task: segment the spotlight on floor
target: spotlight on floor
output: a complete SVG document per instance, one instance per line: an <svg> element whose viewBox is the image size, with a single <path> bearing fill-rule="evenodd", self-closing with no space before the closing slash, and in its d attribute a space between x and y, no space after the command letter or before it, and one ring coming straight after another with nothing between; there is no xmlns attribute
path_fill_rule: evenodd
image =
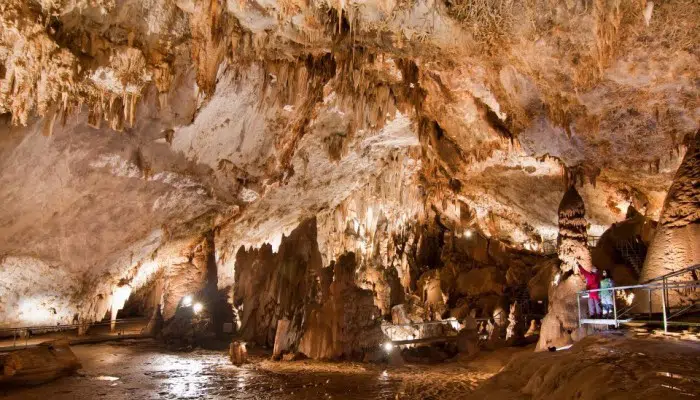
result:
<svg viewBox="0 0 700 400"><path fill-rule="evenodd" d="M193 307L193 310L195 314L197 314L203 310L203 305L200 303L195 303Z"/></svg>
<svg viewBox="0 0 700 400"><path fill-rule="evenodd" d="M391 352L394 346L393 343L389 342L385 342L383 346L385 351L387 352Z"/></svg>
<svg viewBox="0 0 700 400"><path fill-rule="evenodd" d="M182 306L186 307L190 307L192 304L193 299L191 295L187 295L183 297L182 302Z"/></svg>

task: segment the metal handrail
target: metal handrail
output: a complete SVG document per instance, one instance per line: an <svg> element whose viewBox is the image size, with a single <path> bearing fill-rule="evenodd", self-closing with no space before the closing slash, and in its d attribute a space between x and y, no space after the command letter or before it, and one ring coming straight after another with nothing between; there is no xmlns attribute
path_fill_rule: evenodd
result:
<svg viewBox="0 0 700 400"><path fill-rule="evenodd" d="M456 321L456 319L444 319L446 320L434 321L420 322L416 322L400 324L391 324L391 326L399 327L404 326L420 326L425 325L440 324L444 324L449 323L453 321Z"/></svg>
<svg viewBox="0 0 700 400"><path fill-rule="evenodd" d="M0 327L0 332L20 332L30 330L52 330L59 329L67 330L70 328L77 328L85 326L93 327L94 326L102 326L111 325L113 321L109 321L105 322L86 323L68 324L49 325L39 326L10 327L6 328ZM114 321L116 323L146 321L150 320L147 318L132 318L130 319L118 319Z"/></svg>
<svg viewBox="0 0 700 400"><path fill-rule="evenodd" d="M80 327L107 326L111 326L113 321L109 321L105 322L68 324L63 324L39 326L32 326L16 327L0 328L0 332L4 333L8 333L7 338L12 334L13 342L12 348L17 348L17 339L23 332L42 331L65 332L70 330L79 329ZM115 324L122 324L148 321L148 318L132 318L130 319L119 319L114 321ZM28 347L29 334L24 336L24 348ZM124 331L123 327L118 335L123 335Z"/></svg>
<svg viewBox="0 0 700 400"><path fill-rule="evenodd" d="M582 319L580 299L583 294L589 295L594 292L607 292L612 291L613 301L613 324L618 328L620 323L620 317L632 310L634 306L631 306L618 314L615 292L618 290L641 289L646 289L649 293L649 316L652 312L651 301L651 290L662 290L661 301L662 299L662 315L664 328L664 332L668 332L668 328L669 320L683 313L697 304L692 304L678 312L669 316L671 308L668 293L668 289L700 288L700 281L685 281L681 282L675 281L669 282L668 278L682 274L695 269L700 269L700 265L696 265L673 273L665 275L647 283L635 285L621 286L609 288L584 290L576 292L578 309L579 325L581 327ZM661 282L656 281L661 278Z"/></svg>
<svg viewBox="0 0 700 400"><path fill-rule="evenodd" d="M696 264L696 265L691 266L681 269L682 270L673 271L664 275L648 280L642 284L647 284L653 282L655 282L673 277L687 273L696 270L700 270L700 264Z"/></svg>

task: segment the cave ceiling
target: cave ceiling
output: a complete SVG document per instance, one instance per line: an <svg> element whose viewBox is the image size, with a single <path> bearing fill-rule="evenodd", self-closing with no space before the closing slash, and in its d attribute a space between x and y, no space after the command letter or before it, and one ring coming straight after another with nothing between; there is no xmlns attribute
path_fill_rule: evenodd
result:
<svg viewBox="0 0 700 400"><path fill-rule="evenodd" d="M586 203L590 234L600 234L607 226L623 219L630 203L655 219L685 149L684 138L699 129L700 4L693 0L672 0L652 3L644 0L309 1L287 0L3 0L0 13L0 256L29 257L85 277L119 276L117 265L130 265L160 252L179 256L177 246L165 246L211 229L217 232L217 257L230 260L238 247L277 242L304 219L316 216L323 225L342 218L369 221L381 213L396 223L437 217L447 229L473 228L518 247L556 238L557 205L569 183L576 184Z"/></svg>

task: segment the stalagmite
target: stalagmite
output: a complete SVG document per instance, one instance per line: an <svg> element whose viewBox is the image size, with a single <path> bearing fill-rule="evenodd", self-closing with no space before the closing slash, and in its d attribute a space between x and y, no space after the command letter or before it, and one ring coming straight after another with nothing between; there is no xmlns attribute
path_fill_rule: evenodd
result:
<svg viewBox="0 0 700 400"><path fill-rule="evenodd" d="M283 397L288 398L603 398L633 391L669 399L691 391L680 365L698 357L677 357L665 341L640 345L627 334L618 345L589 317L579 329L577 294L593 267L609 270L618 288L699 263L698 101L700 1L600 0L535 1L495 0L398 1L394 0L0 0L0 339L32 347L49 335L62 335L79 343L109 339L118 342L76 348L86 367L78 385L71 379L7 394L14 398L90 398L128 387L131 398ZM626 304L648 304L639 293L619 293L616 311L640 319ZM581 358L583 369L564 354L535 353L526 345L538 339L537 350L567 350ZM674 304L697 302L697 289L670 292ZM474 397L476 387L490 377L496 393ZM673 308L674 324L685 318L692 308ZM697 271L676 278L698 283ZM234 365L219 365L223 355Z"/></svg>
<svg viewBox="0 0 700 400"><path fill-rule="evenodd" d="M660 220L646 257L640 278L642 282L693 266L700 264L700 132L689 135L687 151L683 160L674 177L665 200ZM671 290L669 300L677 306L678 302L687 303L697 299L697 295L692 292L683 294L683 291ZM697 276L690 272L673 277L670 281L689 281L698 280ZM653 294L652 305L656 311L660 310L661 301L658 291Z"/></svg>
<svg viewBox="0 0 700 400"><path fill-rule="evenodd" d="M239 341L235 341L230 344L229 353L231 363L237 366L244 365L247 361L247 357L248 355L245 343Z"/></svg>
<svg viewBox="0 0 700 400"><path fill-rule="evenodd" d="M542 322L537 350L542 351L552 347L561 347L572 343L572 332L578 328L578 302L577 292L585 289L585 284L579 273L579 268L592 269L592 264L587 242L587 223L585 217L585 203L573 185L566 192L561 201L558 212L559 218L559 231L557 251L560 265L549 289L549 302L548 311Z"/></svg>

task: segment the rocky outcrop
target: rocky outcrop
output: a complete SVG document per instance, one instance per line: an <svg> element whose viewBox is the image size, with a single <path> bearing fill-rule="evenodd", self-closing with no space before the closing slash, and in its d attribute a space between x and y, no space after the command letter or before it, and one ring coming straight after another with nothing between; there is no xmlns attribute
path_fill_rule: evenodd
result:
<svg viewBox="0 0 700 400"><path fill-rule="evenodd" d="M566 192L560 203L558 211L559 231L557 239L557 251L558 257L561 262L560 267L562 273L567 273L572 272L578 275L578 268L584 268L590 271L593 267L590 254L588 247L587 222L585 217L586 211L584 202L575 187L571 186Z"/></svg>
<svg viewBox="0 0 700 400"><path fill-rule="evenodd" d="M363 351L377 349L384 337L380 329L381 311L375 304L376 291L359 288L357 284L363 274L357 274L357 258L352 252L342 255L328 267L323 268L317 242L316 220L312 219L303 223L288 236L283 238L278 251L273 253L270 245L265 245L259 249L240 250L237 256L236 269L236 282L234 286L234 305L239 311L241 325L239 333L245 340L275 347L278 354L300 352L311 358L362 357Z"/></svg>
<svg viewBox="0 0 700 400"><path fill-rule="evenodd" d="M624 204L643 198L645 216L657 219L671 177L680 161L682 136L697 130L698 36L695 27L700 10L696 1L666 1L645 14L643 1L553 2L388 1L320 2L173 0L99 0L51 1L2 0L0 8L0 253L7 260L22 259L22 269L0 267L0 282L22 279L31 283L0 286L0 321L18 325L101 320L109 309L117 309L128 286L133 300L162 272L164 314L171 317L185 291L199 291L215 280L203 277L205 270L192 250L208 234L217 268L217 287L239 306L247 301L233 292L239 267L244 269L240 290L259 311L243 307L247 335L269 344L278 319L288 316L294 329L303 291L318 298L322 268L349 251L355 254L359 271L355 285L374 294L374 304L387 320L393 307L409 302L422 276L430 291L431 318L440 318L449 310L478 309L484 316L506 307L534 275L532 253L557 235L557 206L566 187L576 184L593 234L624 218ZM318 262L287 247L285 256L272 255L300 222L316 217ZM575 242L585 233L573 208L568 231L561 232L561 271L575 270L574 259L588 267L587 256ZM257 294L258 284L273 291L290 289L290 300ZM260 277L249 265L267 265Z"/></svg>
<svg viewBox="0 0 700 400"><path fill-rule="evenodd" d="M687 149L684 159L677 171L667 195L661 217L656 232L649 248L640 279L644 281L695 265L700 264L700 132L687 137ZM693 297L689 297L673 289L670 293L670 300L675 303L679 301L683 302L692 301ZM673 278L672 280L685 281L699 279L696 275L688 273ZM655 303L657 307L661 304L657 296Z"/></svg>
<svg viewBox="0 0 700 400"><path fill-rule="evenodd" d="M235 284L233 288L234 306L239 309L240 327L239 333L244 340L255 342L261 345L273 346L275 342L275 334L279 320L288 319L289 323L287 334L289 343L297 343L304 332L303 323L310 305L320 302L324 277L316 236L316 220L312 219L304 222L287 237L282 238L278 251L274 253L269 243L258 249L240 249L236 257Z"/></svg>
<svg viewBox="0 0 700 400"><path fill-rule="evenodd" d="M639 282L642 266L646 257L647 251L656 229L656 222L638 212L634 207L630 205L625 220L615 223L602 234L591 254L593 264L600 270L608 270L614 282L619 286L635 284Z"/></svg>
<svg viewBox="0 0 700 400"><path fill-rule="evenodd" d="M579 273L579 268L592 269L591 259L587 241L587 223L585 217L585 204L573 185L567 190L559 206L559 231L557 252L560 263L558 270L553 277L549 287L548 302L548 311L542 322L539 340L537 346L538 351L546 350L550 347L559 347L573 343L572 332L578 328L578 300L577 292L585 289L585 284Z"/></svg>
<svg viewBox="0 0 700 400"><path fill-rule="evenodd" d="M55 340L41 343L35 347L18 350L5 354L0 359L0 366L3 372L0 376L0 383L7 387L11 385L37 385L65 376L70 376L81 368L81 363L72 351L66 340Z"/></svg>
<svg viewBox="0 0 700 400"><path fill-rule="evenodd" d="M365 352L375 352L386 339L381 330L381 312L374 304L372 291L361 289L355 285L355 277L356 260L354 254L349 253L341 256L332 266L333 270L333 280L328 289L327 294L320 305L313 306L309 311L308 318L304 333L299 344L299 351L310 357L318 359L324 359L344 357L362 359Z"/></svg>

